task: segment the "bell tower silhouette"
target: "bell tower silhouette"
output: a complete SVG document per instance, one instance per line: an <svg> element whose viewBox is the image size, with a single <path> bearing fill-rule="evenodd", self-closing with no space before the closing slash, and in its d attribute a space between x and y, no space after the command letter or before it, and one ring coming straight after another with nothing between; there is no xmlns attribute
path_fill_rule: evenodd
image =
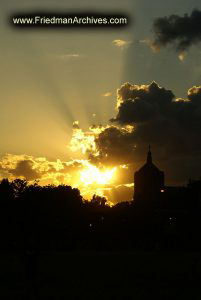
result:
<svg viewBox="0 0 201 300"><path fill-rule="evenodd" d="M152 160L151 146L149 145L147 156L147 160L145 164L137 171L135 172L134 177L134 204L139 205L143 205L148 206L154 204L155 202L156 204L159 199L161 192L161 191L164 187L164 172L159 170L153 163Z"/></svg>

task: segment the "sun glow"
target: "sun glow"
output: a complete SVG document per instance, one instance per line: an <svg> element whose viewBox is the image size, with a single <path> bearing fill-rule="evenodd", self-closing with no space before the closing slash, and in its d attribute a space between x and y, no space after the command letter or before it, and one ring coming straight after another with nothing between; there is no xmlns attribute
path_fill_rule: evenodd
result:
<svg viewBox="0 0 201 300"><path fill-rule="evenodd" d="M115 167L111 169L105 169L101 170L97 167L93 165L88 162L86 162L85 169L81 171L80 172L80 182L85 185L84 186L97 184L98 185L106 185L110 183L114 177L114 175L116 171L116 167Z"/></svg>
<svg viewBox="0 0 201 300"><path fill-rule="evenodd" d="M90 162L87 157L87 159L81 159L75 160L79 166L79 171L74 173L71 178L71 186L78 188L81 192L82 196L86 199L91 199L94 194L107 198L107 193L112 187L108 185L112 185L115 183L117 167L105 167L102 165L95 165ZM73 134L70 143L68 147L71 151L85 157L91 154L95 157L99 155L99 150L97 147L96 140L97 136L109 126L95 125L90 126L86 132L82 130L79 125L79 121L73 121ZM125 129L127 131L131 130L131 126Z"/></svg>
<svg viewBox="0 0 201 300"><path fill-rule="evenodd" d="M96 150L95 138L94 134L90 133L87 134L80 129L79 128L75 128L73 131L73 135L70 143L70 147L71 151L75 152L81 150L82 154L88 153L86 152L89 151L95 152Z"/></svg>
<svg viewBox="0 0 201 300"><path fill-rule="evenodd" d="M79 126L79 121L75 121L74 123L73 121L73 132L69 147L69 149L73 152L81 151L82 155L83 154L89 153L87 152L93 153L94 156L97 156L99 153L97 149L95 140L98 134L99 134L106 128L103 126L90 126L88 131L86 132L83 131Z"/></svg>

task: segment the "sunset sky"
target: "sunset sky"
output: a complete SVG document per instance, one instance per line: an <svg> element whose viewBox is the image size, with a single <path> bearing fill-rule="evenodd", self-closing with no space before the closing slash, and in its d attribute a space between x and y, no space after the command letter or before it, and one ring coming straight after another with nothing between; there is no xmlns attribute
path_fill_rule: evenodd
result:
<svg viewBox="0 0 201 300"><path fill-rule="evenodd" d="M185 184L189 178L198 179L201 175L200 167L201 161L201 31L192 26L201 24L201 4L196 0L171 0L167 1L155 0L113 0L91 1L79 0L73 1L39 0L21 1L8 0L1 4L0 33L1 38L0 57L1 72L0 89L1 100L0 121L0 175L9 179L24 178L31 182L36 179L42 184L67 184L80 188L82 196L89 199L94 193L105 196L113 203L124 200L131 200L133 193L133 173L145 162L148 145L151 144L154 163L165 172L166 184ZM118 12L129 17L131 24L123 28L83 29L18 29L11 26L8 21L12 14L34 11L47 11L63 13L89 11L108 13ZM182 17L188 13L189 30L185 32L185 26L176 27L178 22L173 20L171 31L165 30L161 21L157 23L158 18L168 17L173 14ZM178 35L170 35L176 28ZM199 13L192 15L194 8ZM163 35L157 36L160 28Z"/></svg>

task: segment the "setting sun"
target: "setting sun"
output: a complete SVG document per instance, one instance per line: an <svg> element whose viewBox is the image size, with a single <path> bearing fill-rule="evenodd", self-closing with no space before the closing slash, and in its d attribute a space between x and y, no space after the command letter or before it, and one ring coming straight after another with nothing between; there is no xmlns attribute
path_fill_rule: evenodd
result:
<svg viewBox="0 0 201 300"><path fill-rule="evenodd" d="M80 171L80 180L85 186L88 185L96 184L101 185L109 184L113 178L116 171L116 167L115 167L111 169L104 169L103 171L96 167L97 166L92 165L88 162L86 162L86 169Z"/></svg>

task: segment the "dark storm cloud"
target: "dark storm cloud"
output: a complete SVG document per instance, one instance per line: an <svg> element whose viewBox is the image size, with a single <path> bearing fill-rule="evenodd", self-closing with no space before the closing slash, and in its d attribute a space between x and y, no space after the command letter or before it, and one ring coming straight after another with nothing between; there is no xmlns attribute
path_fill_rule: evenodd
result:
<svg viewBox="0 0 201 300"><path fill-rule="evenodd" d="M194 130L195 132L200 129L201 121L199 117L199 111L201 107L201 87L192 87L188 92L188 99L180 99L182 98L175 99L173 92L164 88L158 86L157 82L153 82L149 85L145 85L141 86L126 84L121 87L118 92L118 101L121 103L118 107L118 112L116 117L111 120L120 124L135 124L137 128L135 135L139 132L143 132L145 127L153 128L156 134L162 128L167 133L169 129L180 129L182 135L182 130ZM126 88L128 91L125 90L125 86Z"/></svg>
<svg viewBox="0 0 201 300"><path fill-rule="evenodd" d="M132 135L127 130L113 126L110 126L101 132L96 139L96 145L99 152L99 157L95 156L95 158L92 153L90 157L92 163L96 163L96 160L100 161L105 164L113 164L111 165L119 164L123 164L127 162L127 160L130 161L128 158L133 155L134 151L134 147Z"/></svg>
<svg viewBox="0 0 201 300"><path fill-rule="evenodd" d="M16 169L11 169L10 168L9 173L17 177L21 177L21 176L25 178L25 179L29 181L33 180L38 179L41 177L37 170L33 169L33 161L29 160L22 160L18 162L15 168Z"/></svg>
<svg viewBox="0 0 201 300"><path fill-rule="evenodd" d="M117 117L110 120L113 122L117 121L122 124L139 123L145 122L152 119L157 117L160 113L166 109L174 98L174 94L169 90L159 87L154 81L149 85L144 85L140 86L136 85L132 85L128 83L124 84L118 91L118 100L119 104Z"/></svg>
<svg viewBox="0 0 201 300"><path fill-rule="evenodd" d="M201 41L201 11L195 9L190 15L186 14L184 16L172 15L168 17L158 18L154 21L153 27L155 35L155 39L152 47L158 48L167 46L169 44L175 44L179 51L183 51L190 47L191 45L196 44Z"/></svg>
<svg viewBox="0 0 201 300"><path fill-rule="evenodd" d="M200 161L201 153L201 142L200 138L201 132L201 87L193 87L188 90L188 99L176 99L172 91L160 87L154 82L149 85L143 85L139 86L126 83L118 91L118 107L117 116L111 120L116 123L118 127L111 126L106 129L97 137L96 141L100 154L99 158L105 162L109 161L114 164L133 163L135 168L141 165L145 161L148 144L151 144L154 154L155 162L159 161L167 169L169 159L177 160L179 158L181 164L180 168L174 169L174 165L169 166L170 173L174 171L176 176L177 171L181 170L182 166L181 160L185 164L187 160L194 158ZM122 125L126 128L129 124L134 126L134 130L129 131L123 130ZM182 174L186 178L191 174Z"/></svg>

